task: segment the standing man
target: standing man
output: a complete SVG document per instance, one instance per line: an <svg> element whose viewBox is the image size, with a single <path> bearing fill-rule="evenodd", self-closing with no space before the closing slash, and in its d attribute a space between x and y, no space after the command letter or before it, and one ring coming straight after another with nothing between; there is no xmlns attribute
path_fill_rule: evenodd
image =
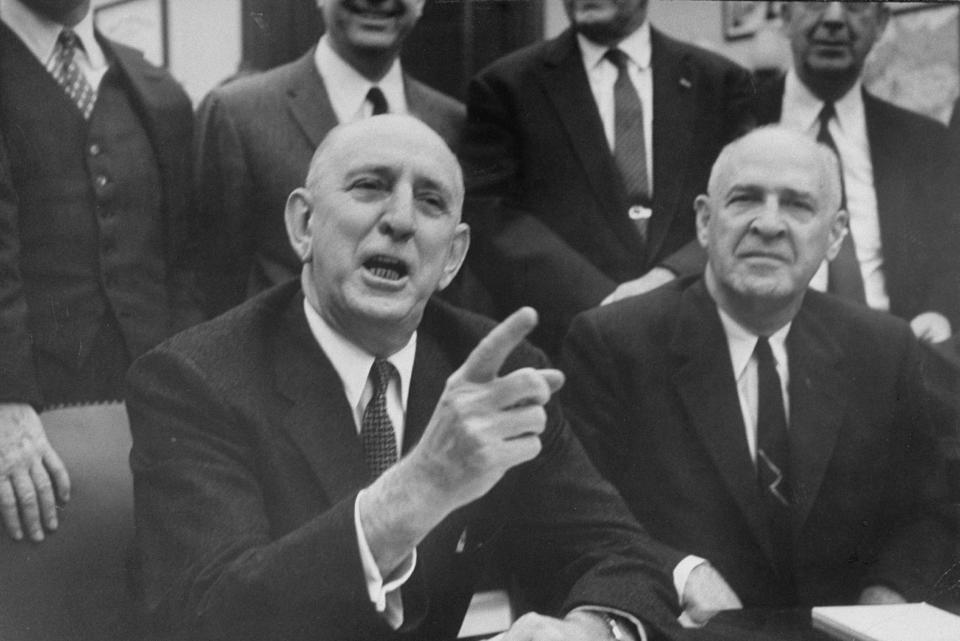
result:
<svg viewBox="0 0 960 641"><path fill-rule="evenodd" d="M811 286L859 301L907 320L916 336L928 343L944 342L955 331L960 320L960 235L957 231L960 201L957 197L956 178L947 174L952 165L948 132L940 123L882 101L863 89L861 78L865 59L889 20L889 8L879 2L784 2L783 17L795 61L786 75L761 88L758 118L764 123L777 122L820 140L835 150L842 164L844 205L850 214L850 239L830 267L825 264L812 279Z"/></svg>
<svg viewBox="0 0 960 641"><path fill-rule="evenodd" d="M94 29L89 0L0 0L0 335L0 511L8 535L38 541L58 526L56 502L68 500L70 485L66 468L83 464L61 452L67 466L49 444L36 410L52 405L121 399L123 377L130 361L197 317L184 264L190 211L189 158L192 118L190 100L172 77L145 62L141 53L101 37Z"/></svg>
<svg viewBox="0 0 960 641"><path fill-rule="evenodd" d="M298 60L269 71L236 80L212 91L200 107L198 124L197 181L204 234L209 251L201 277L209 315L217 314L270 286L292 278L299 272L299 262L289 247L281 215L287 196L303 183L313 151L333 126L382 113L409 113L429 124L454 148L465 116L463 105L404 74L398 57L403 43L419 19L425 0L317 0L326 30L315 47Z"/></svg>
<svg viewBox="0 0 960 641"><path fill-rule="evenodd" d="M476 235L471 261L503 315L520 305L532 305L541 313L541 324L534 338L550 352L557 349L572 316L607 299L640 293L677 276L702 270L704 256L694 241L693 198L703 191L711 165L722 145L749 127L752 86L748 72L724 58L667 37L649 25L646 0L564 0L571 27L556 38L509 55L478 74L469 86L467 119L461 155L468 182L467 215Z"/></svg>
<svg viewBox="0 0 960 641"><path fill-rule="evenodd" d="M306 182L286 202L286 224L293 250L303 263L301 281L283 284L169 341L134 364L129 377L137 533L145 564L146 604L159 627L191 639L431 640L454 639L482 568L497 562L517 574L528 601L546 615L524 615L501 639L595 641L645 638L640 622L669 626L677 608L662 597L668 582L656 544L638 528L613 488L599 477L550 396L563 384L563 374L546 366L543 354L521 341L537 322L535 312L523 308L500 325L429 298L452 281L466 254L470 230L460 220L464 184L454 155L428 126L408 116L382 116L340 126L330 133L315 154Z"/></svg>
<svg viewBox="0 0 960 641"><path fill-rule="evenodd" d="M949 502L943 463L935 444L931 399L920 378L919 344L903 320L806 288L824 260L835 259L847 230L837 163L829 148L784 127L766 127L749 134L724 149L711 174L708 193L696 200L698 239L709 255L704 277L677 280L655 292L584 313L574 321L563 351L568 378L564 407L602 473L616 485L638 519L653 535L681 552L674 575L680 590L709 578L719 609L738 599L748 608L938 600L957 587L938 581L955 562L956 526L945 509Z"/></svg>

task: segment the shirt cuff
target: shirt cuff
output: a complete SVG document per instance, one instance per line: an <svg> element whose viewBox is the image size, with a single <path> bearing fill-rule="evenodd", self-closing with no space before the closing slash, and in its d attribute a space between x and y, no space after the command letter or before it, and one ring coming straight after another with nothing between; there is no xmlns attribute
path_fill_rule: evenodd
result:
<svg viewBox="0 0 960 641"><path fill-rule="evenodd" d="M356 498L354 509L354 521L360 556L369 597L376 610L395 631L403 624L403 607L400 589L411 576L416 566L417 555L416 548L392 574L384 579L381 574L371 551L361 523L359 506L361 491Z"/></svg>
<svg viewBox="0 0 960 641"><path fill-rule="evenodd" d="M679 562L673 571L673 576L674 584L678 597L678 602L682 609L684 602L684 589L691 572L700 565L708 562L704 559L694 555L688 555Z"/></svg>
<svg viewBox="0 0 960 641"><path fill-rule="evenodd" d="M574 608L572 611L582 611L589 612L604 613L616 616L624 620L633 626L636 638L640 641L648 641L643 624L633 615L619 609L602 606L596 606L588 605Z"/></svg>

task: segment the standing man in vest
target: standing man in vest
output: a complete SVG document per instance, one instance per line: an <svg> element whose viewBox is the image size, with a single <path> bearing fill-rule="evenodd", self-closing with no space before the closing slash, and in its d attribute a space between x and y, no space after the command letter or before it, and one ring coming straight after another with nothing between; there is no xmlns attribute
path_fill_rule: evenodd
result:
<svg viewBox="0 0 960 641"><path fill-rule="evenodd" d="M209 315L217 314L270 286L298 275L301 264L289 246L281 213L290 193L303 184L314 149L335 125L383 113L407 113L423 120L454 148L466 113L462 104L405 75L398 57L401 47L421 15L425 0L317 0L326 30L316 46L299 59L269 71L243 78L213 90L201 106L198 123L197 174L203 224L210 249L201 278Z"/></svg>
<svg viewBox="0 0 960 641"><path fill-rule="evenodd" d="M866 303L869 307L887 311L910 322L914 334L927 344L947 340L960 322L960 271L956 217L959 212L955 188L949 183L950 154L947 131L940 123L881 100L864 89L861 76L865 59L887 25L890 10L880 2L800 2L783 4L785 27L793 53L793 68L760 91L758 118L763 123L778 122L833 147L841 162L843 177L843 206L849 213L850 233L836 260L822 266L811 282L812 287Z"/></svg>
<svg viewBox="0 0 960 641"><path fill-rule="evenodd" d="M62 451L66 466L47 440L38 410L53 405L121 399L123 375L132 360L193 319L186 271L181 269L189 205L189 148L192 120L189 98L171 77L145 62L140 53L95 34L89 0L0 0L0 193L0 515L10 537L38 542L58 526L56 502L69 499L70 485L67 468L78 464Z"/></svg>

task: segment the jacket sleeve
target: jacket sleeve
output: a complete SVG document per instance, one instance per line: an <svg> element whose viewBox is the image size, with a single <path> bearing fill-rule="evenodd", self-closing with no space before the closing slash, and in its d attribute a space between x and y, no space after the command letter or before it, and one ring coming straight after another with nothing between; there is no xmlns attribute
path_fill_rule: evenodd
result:
<svg viewBox="0 0 960 641"><path fill-rule="evenodd" d="M133 439L131 466L133 471L137 544L143 568L145 608L155 631L191 639L372 639L389 637L390 629L376 612L367 592L353 518L356 491L283 535L272 531L270 514L284 506L268 505L260 478L266 462L245 417L226 401L213 381L216 373L200 371L189 358L161 347L135 362L128 379L128 403ZM411 578L409 590L416 590L416 577Z"/></svg>
<svg viewBox="0 0 960 641"><path fill-rule="evenodd" d="M28 311L20 268L20 242L18 198L13 180L11 163L3 136L0 131L0 402L12 402L29 403L39 407L42 403L41 393L34 368L32 350L32 340L28 325Z"/></svg>

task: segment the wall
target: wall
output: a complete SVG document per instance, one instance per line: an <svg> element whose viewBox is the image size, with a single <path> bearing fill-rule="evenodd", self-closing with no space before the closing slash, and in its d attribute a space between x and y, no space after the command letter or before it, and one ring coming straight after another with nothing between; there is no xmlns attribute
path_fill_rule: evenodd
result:
<svg viewBox="0 0 960 641"><path fill-rule="evenodd" d="M172 74L182 83L195 104L214 86L237 70L241 57L241 0L152 0L167 2L168 32L167 65ZM132 15L125 25L121 20L114 35L117 39L137 48L151 50L147 58L154 58L152 43L137 35L138 29L156 29L157 25L146 22L147 15ZM126 7L112 0L93 0L94 8L111 7L122 10ZM149 0L136 0L127 4L133 7Z"/></svg>

